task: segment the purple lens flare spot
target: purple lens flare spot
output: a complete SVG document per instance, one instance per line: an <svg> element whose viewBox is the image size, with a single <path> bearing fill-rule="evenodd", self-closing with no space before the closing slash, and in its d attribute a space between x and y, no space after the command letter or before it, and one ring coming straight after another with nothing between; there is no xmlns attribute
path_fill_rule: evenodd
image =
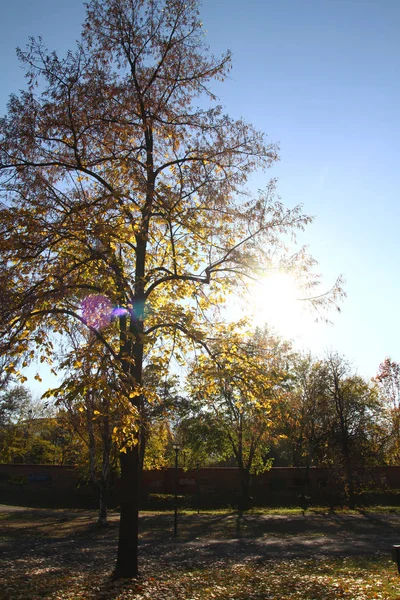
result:
<svg viewBox="0 0 400 600"><path fill-rule="evenodd" d="M85 298L81 303L82 315L89 326L97 329L101 329L108 326L111 322L112 306L111 301L106 297L102 295L93 295Z"/></svg>
<svg viewBox="0 0 400 600"><path fill-rule="evenodd" d="M112 317L118 317L125 316L129 314L129 310L125 308L121 307L117 307L112 310Z"/></svg>

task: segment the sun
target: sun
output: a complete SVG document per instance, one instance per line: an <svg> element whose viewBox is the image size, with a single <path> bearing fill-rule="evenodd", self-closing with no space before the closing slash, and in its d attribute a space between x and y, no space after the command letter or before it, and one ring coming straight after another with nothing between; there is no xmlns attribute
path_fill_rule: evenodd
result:
<svg viewBox="0 0 400 600"><path fill-rule="evenodd" d="M314 320L307 309L307 303L304 299L304 294L294 276L289 273L281 272L274 272L253 285L250 291L250 306L251 318L255 325L260 326L266 324L272 327L284 337L292 339L309 333Z"/></svg>

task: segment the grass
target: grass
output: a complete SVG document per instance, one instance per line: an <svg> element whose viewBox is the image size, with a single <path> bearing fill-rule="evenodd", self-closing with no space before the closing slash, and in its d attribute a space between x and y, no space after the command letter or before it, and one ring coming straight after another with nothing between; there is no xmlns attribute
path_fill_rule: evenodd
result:
<svg viewBox="0 0 400 600"><path fill-rule="evenodd" d="M127 585L118 598L135 598L139 600L147 598L173 598L189 600L207 600L211 598L222 600L318 600L339 598L357 600L378 598L382 599L399 599L399 577L393 573L393 565L384 557L372 559L358 557L354 559L337 559L328 561L324 558L313 560L269 561L265 564L238 564L194 571L187 571L177 574L172 578L167 574L157 579L144 581L140 588L135 590L136 596L131 594L135 591Z"/></svg>
<svg viewBox="0 0 400 600"><path fill-rule="evenodd" d="M98 600L102 599L125 600L322 600L346 599L351 600L395 600L400 598L399 579L393 570L393 564L385 557L373 558L358 557L329 560L323 558L312 560L269 561L263 564L244 563L218 564L212 568L169 570L153 573L147 573L137 581L127 581L112 583L101 567L89 572L78 572L73 575L62 570L45 568L33 562L26 573L24 581L12 578L6 587L4 597L8 600L35 600L42 598L57 600Z"/></svg>
<svg viewBox="0 0 400 600"><path fill-rule="evenodd" d="M305 510L298 506L289 507L285 506L272 507L254 506L245 513L249 515L301 515L305 513L310 514L322 514L332 512L339 514L358 514L362 512L386 514L400 514L400 506L388 506L374 505L376 506L360 507L351 510L347 507L336 507L333 509L328 506L311 506ZM185 508L179 508L179 513L189 515L199 514L218 515L224 515L238 510L234 506L224 508L211 508L203 509ZM145 509L140 512L143 514L169 514L174 509L170 507L163 509Z"/></svg>
<svg viewBox="0 0 400 600"><path fill-rule="evenodd" d="M254 553L238 558L233 555L207 557L204 553L196 555L195 547L190 547L190 560L187 560L186 541L195 539L224 541L238 531L237 513L225 511L208 511L197 519L191 511L180 515L178 540L170 539L172 516L164 513L142 513L142 544L155 547L153 554L144 552L141 557L141 576L138 581L111 582L110 573L114 565L118 518L118 514L112 514L108 528L97 528L94 523L94 513L89 511L56 511L27 510L0 514L5 560L0 568L4 581L0 589L1 600L133 600L340 600L400 600L400 580L395 565L388 554L373 554L357 556L323 556L323 546L307 558L263 557ZM297 535L290 528L274 531L269 524L260 529L259 510L252 510L243 517L241 524L244 541L265 536L283 538ZM292 509L288 512L276 509L266 512L263 508L262 515L301 516L302 510ZM169 560L168 554L178 550L183 560ZM399 509L386 508L376 512L399 515ZM321 536L322 532L318 530L307 532L311 535ZM317 515L328 510L324 508L316 510ZM284 519L278 519L277 523L284 523Z"/></svg>

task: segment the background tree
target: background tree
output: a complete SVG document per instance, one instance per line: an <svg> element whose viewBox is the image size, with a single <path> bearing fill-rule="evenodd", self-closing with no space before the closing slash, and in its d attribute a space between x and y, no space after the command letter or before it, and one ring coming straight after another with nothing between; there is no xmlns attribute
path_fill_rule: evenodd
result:
<svg viewBox="0 0 400 600"><path fill-rule="evenodd" d="M62 454L57 424L53 408L33 398L30 390L21 385L13 385L9 383L0 393L0 461L5 463L12 462L35 463L60 463Z"/></svg>
<svg viewBox="0 0 400 600"><path fill-rule="evenodd" d="M29 412L32 399L30 393L22 385L7 389L3 389L0 395L0 458L1 462L11 462L19 457L21 461L28 447L28 429L23 430L19 425L30 416Z"/></svg>
<svg viewBox="0 0 400 600"><path fill-rule="evenodd" d="M15 359L9 354L0 355L0 393L6 390L10 384L12 380L11 370L13 370L9 367L15 363Z"/></svg>
<svg viewBox="0 0 400 600"><path fill-rule="evenodd" d="M350 364L342 357L336 354L331 354L325 359L314 359L310 356L295 356L290 369L289 385L278 407L277 431L284 434L286 452L289 452L288 463L297 466L332 466L336 463L343 463L344 444L342 439L346 438L351 446L352 462L358 466L371 465L376 460L383 460L384 423L382 417L382 405L377 395L376 387L352 372Z"/></svg>
<svg viewBox="0 0 400 600"><path fill-rule="evenodd" d="M354 507L356 490L355 479L355 468L374 464L377 458L373 442L381 406L378 399L376 387L367 382L357 375L352 374L349 363L342 357L337 354L330 354L324 362L323 367L325 371L326 383L326 403L325 410L330 415L329 450L329 457L331 464L342 466L344 470L346 490L350 507Z"/></svg>
<svg viewBox="0 0 400 600"><path fill-rule="evenodd" d="M164 469L171 465L170 457L170 453L172 436L169 422L166 418L162 420L153 421L147 426L146 439L146 450L143 459L143 469L147 470L158 469Z"/></svg>
<svg viewBox="0 0 400 600"><path fill-rule="evenodd" d="M377 375L374 380L378 385L380 396L382 400L387 420L387 431L386 456L388 464L396 465L400 465L400 364L387 357L379 366Z"/></svg>
<svg viewBox="0 0 400 600"><path fill-rule="evenodd" d="M326 382L325 371L320 361L313 360L311 355L292 354L288 363L288 376L287 385L279 403L274 408L274 424L272 429L274 442L272 449L272 455L277 457L281 464L299 467L309 467L324 463L324 459L329 423L326 407Z"/></svg>
<svg viewBox="0 0 400 600"><path fill-rule="evenodd" d="M82 38L76 50L61 58L47 51L41 40L32 39L27 51L18 51L29 81L29 89L11 97L6 117L0 121L1 224L0 311L1 350L30 355L35 344L42 360L51 363L54 351L51 333L68 331L72 320L81 321L103 346L112 361L119 397L130 401L132 409L123 403L126 417L139 418L146 391L142 381L145 345L160 353L171 345L184 347L184 340L202 340L202 324L210 304L221 302L227 293L259 267L268 268L273 260L287 264L285 251L279 252L281 235L303 227L311 220L297 207L290 210L274 199L274 181L255 198L241 193L252 170L267 167L277 159L277 148L242 120L233 120L222 112L208 86L214 80L223 80L230 68L229 53L219 60L208 54L195 0L89 0ZM120 429L121 511L116 577L137 576L139 446ZM335 303L341 292L339 284L325 301ZM309 264L301 251L297 259Z"/></svg>
<svg viewBox="0 0 400 600"><path fill-rule="evenodd" d="M49 390L44 396L54 396L59 410L58 418L68 430L72 430L81 444L81 456L78 463L97 492L99 501L98 524L103 525L107 523L107 509L108 497L117 468L117 450L126 451L124 444L132 444L139 424L132 422L131 406L125 395L125 388L121 391L113 363L101 342L93 334L85 332L81 326L70 329L68 337L69 347L59 361L59 368L64 377L58 389Z"/></svg>
<svg viewBox="0 0 400 600"><path fill-rule="evenodd" d="M185 465L189 468L193 469L202 466L221 464L232 466L236 464L232 454L232 448L225 430L229 424L220 422L209 408L202 403L191 399L190 403L191 407L182 417L178 423L175 431L177 439L179 440L185 453Z"/></svg>
<svg viewBox="0 0 400 600"><path fill-rule="evenodd" d="M158 359L147 363L144 372L144 382L147 389L153 392L144 399L140 417L140 436L139 445L141 469L146 468L162 468L168 465L173 433L177 416L181 414L186 402L179 390L179 379L177 375L167 375L165 367L161 366ZM166 373L161 378L160 373Z"/></svg>
<svg viewBox="0 0 400 600"><path fill-rule="evenodd" d="M286 376L284 369L284 356L288 351L288 346L264 329L245 335L234 331L232 326L225 331L221 331L209 346L209 355L202 355L198 357L188 377L189 394L199 402L203 420L211 413L216 426L226 440L225 447L234 457L240 473L242 486L240 508L244 510L248 508L250 477L251 473L259 473L270 467L272 463L266 458L270 441L271 405L279 399L282 383Z"/></svg>

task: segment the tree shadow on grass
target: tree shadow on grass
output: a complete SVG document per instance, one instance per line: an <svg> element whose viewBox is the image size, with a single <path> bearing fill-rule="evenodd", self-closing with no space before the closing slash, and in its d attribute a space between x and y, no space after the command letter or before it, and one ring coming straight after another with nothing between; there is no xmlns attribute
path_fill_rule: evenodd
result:
<svg viewBox="0 0 400 600"><path fill-rule="evenodd" d="M224 560L230 557L240 560L251 560L258 557L263 558L284 556L297 558L324 555L330 556L368 554L373 555L376 551L389 552L392 545L397 542L397 531L394 526L382 527L380 520L369 520L357 515L308 515L306 519L299 515L287 517L251 515L232 513L211 521L204 520L198 523L197 527L187 527L185 522L180 524L178 539L166 536L162 539L143 538L141 542L141 553L150 558L161 557L170 564L191 566L205 562L212 564L212 560Z"/></svg>
<svg viewBox="0 0 400 600"><path fill-rule="evenodd" d="M217 515L204 514L178 514L178 537L180 541L188 541L196 539L200 536L214 537L215 536L226 536L227 532L231 531L234 520L237 516L236 511ZM172 535L174 524L174 517L172 513L171 514L151 515L141 514L140 519L140 538L143 543L147 543L156 542L161 539L169 539Z"/></svg>
<svg viewBox="0 0 400 600"><path fill-rule="evenodd" d="M183 569L212 569L219 565L221 569L237 563L262 564L268 561L297 558L305 559L326 556L326 560L343 555L372 555L378 551L388 551L393 543L398 543L396 524L400 518L391 516L389 520L375 515L320 515L294 516L241 514L236 512L213 515L178 515L178 538L173 538L173 515L142 515L140 519L141 529L139 552L139 560L144 577L163 572L178 572ZM115 564L118 523L115 518L107 528L99 528L95 522L95 515L62 513L58 511L46 516L35 511L29 516L4 517L4 564L2 570L2 576L18 589L18 594L4 593L5 598L36 598L29 590L41 590L43 598L51 596L56 585L60 598L69 585L91 586L91 591L85 591L85 598L117 598L120 590L119 585L110 583L110 574Z"/></svg>
<svg viewBox="0 0 400 600"><path fill-rule="evenodd" d="M21 529L21 522L4 528L3 555L0 568L4 584L0 594L1 598L13 599L48 598L57 592L56 598L68 598L71 586L76 592L76 598L93 598L96 587L100 590L112 569L116 554L116 523L104 529L98 527L94 522L74 520L60 523L59 519L53 519L44 524L35 524Z"/></svg>
<svg viewBox="0 0 400 600"><path fill-rule="evenodd" d="M371 513L364 509L360 508L358 511L366 520L370 522L374 525L397 532L399 535L399 540L400 538L399 525L399 521L395 522L391 522L390 516L386 515L379 515L379 513ZM396 519L393 520L396 521Z"/></svg>

